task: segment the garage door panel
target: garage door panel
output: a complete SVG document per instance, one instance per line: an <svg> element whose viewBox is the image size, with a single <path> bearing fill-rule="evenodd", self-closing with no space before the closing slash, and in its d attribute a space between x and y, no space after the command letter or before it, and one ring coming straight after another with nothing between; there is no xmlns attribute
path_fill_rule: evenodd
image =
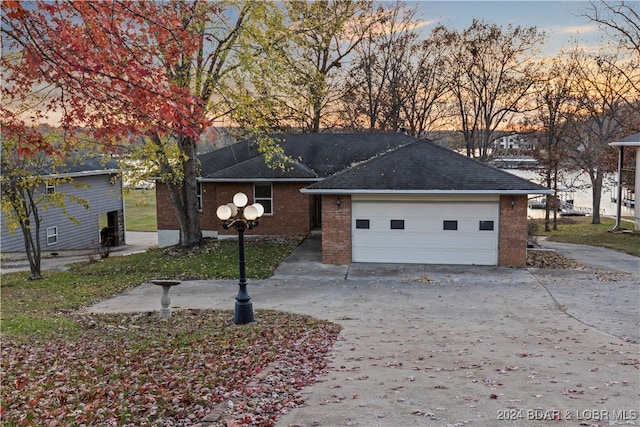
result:
<svg viewBox="0 0 640 427"><path fill-rule="evenodd" d="M498 206L496 202L482 203L437 203L417 202L403 203L353 202L353 214L352 244L354 262L473 264L492 265L497 264L498 235ZM480 221L494 221L494 230L479 230ZM443 230L444 220L457 221L457 230ZM357 219L369 219L369 229L359 229L355 226ZM404 220L404 229L391 229L391 220Z"/></svg>

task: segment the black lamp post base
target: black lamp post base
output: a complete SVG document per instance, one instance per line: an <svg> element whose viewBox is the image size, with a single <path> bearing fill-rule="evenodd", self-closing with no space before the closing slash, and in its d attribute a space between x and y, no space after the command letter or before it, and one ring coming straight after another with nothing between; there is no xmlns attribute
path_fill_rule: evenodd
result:
<svg viewBox="0 0 640 427"><path fill-rule="evenodd" d="M235 307L234 318L234 324L239 325L247 324L254 321L252 302L240 302L236 301Z"/></svg>

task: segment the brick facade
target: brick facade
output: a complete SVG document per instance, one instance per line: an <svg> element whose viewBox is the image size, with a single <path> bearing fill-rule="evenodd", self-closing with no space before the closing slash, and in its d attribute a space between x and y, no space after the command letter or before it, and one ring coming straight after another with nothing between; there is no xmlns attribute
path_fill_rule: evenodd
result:
<svg viewBox="0 0 640 427"><path fill-rule="evenodd" d="M260 220L260 225L246 233L257 235L291 235L306 236L316 224L314 217L314 197L300 193L300 188L304 187L306 183L273 183L273 215L264 215ZM349 195L322 195L322 262L326 264L343 265L352 263L351 226L351 199ZM500 216L498 265L504 267L525 267L527 252L527 195L502 196L500 198ZM222 235L236 234L234 230L224 230L215 213L219 205L229 203L236 192L241 191L248 195L249 203L253 203L253 183L203 183L203 210L201 214L201 226L203 230L213 230ZM156 186L157 202L158 230L175 230L179 229L165 186L160 183Z"/></svg>
<svg viewBox="0 0 640 427"><path fill-rule="evenodd" d="M314 225L313 216L313 197L300 193L299 189L308 184L302 183L274 183L272 191L273 201L273 214L261 216L259 226L246 232L246 234L263 235L299 235L306 236ZM235 193L243 192L249 197L249 204L253 203L253 183L202 183L202 202L203 208L200 214L201 228L205 230L216 231L222 235L237 233L233 230L224 230L221 223L216 216L217 206L231 202ZM157 220L158 230L178 230L179 226L171 204L166 186L159 182L156 188Z"/></svg>
<svg viewBox="0 0 640 427"><path fill-rule="evenodd" d="M504 195L500 197L500 219L499 242L499 266L504 267L525 267L527 255L527 205L528 199L526 195L508 196Z"/></svg>
<svg viewBox="0 0 640 427"><path fill-rule="evenodd" d="M351 230L351 197L347 195L322 195L322 263L327 264L343 265L351 263L352 259Z"/></svg>

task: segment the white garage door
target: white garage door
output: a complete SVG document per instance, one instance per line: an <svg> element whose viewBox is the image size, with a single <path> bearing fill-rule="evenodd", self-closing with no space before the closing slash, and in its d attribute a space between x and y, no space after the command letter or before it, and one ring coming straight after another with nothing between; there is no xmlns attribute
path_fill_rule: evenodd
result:
<svg viewBox="0 0 640 427"><path fill-rule="evenodd" d="M496 201L478 202L398 202L354 201L352 205L352 256L354 262L404 263L486 265L498 265L498 241L499 205Z"/></svg>

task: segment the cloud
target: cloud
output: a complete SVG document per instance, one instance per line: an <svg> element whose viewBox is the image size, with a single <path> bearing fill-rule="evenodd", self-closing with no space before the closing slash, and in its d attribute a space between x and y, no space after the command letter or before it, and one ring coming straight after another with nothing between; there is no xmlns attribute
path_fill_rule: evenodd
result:
<svg viewBox="0 0 640 427"><path fill-rule="evenodd" d="M430 20L424 20L416 21L416 23L412 25L410 29L414 30L418 30L432 25L437 23L441 20L439 19L434 19Z"/></svg>
<svg viewBox="0 0 640 427"><path fill-rule="evenodd" d="M596 32L600 30L597 24L586 24L584 25L579 25L565 26L553 27L549 28L550 32L558 34L582 34Z"/></svg>

